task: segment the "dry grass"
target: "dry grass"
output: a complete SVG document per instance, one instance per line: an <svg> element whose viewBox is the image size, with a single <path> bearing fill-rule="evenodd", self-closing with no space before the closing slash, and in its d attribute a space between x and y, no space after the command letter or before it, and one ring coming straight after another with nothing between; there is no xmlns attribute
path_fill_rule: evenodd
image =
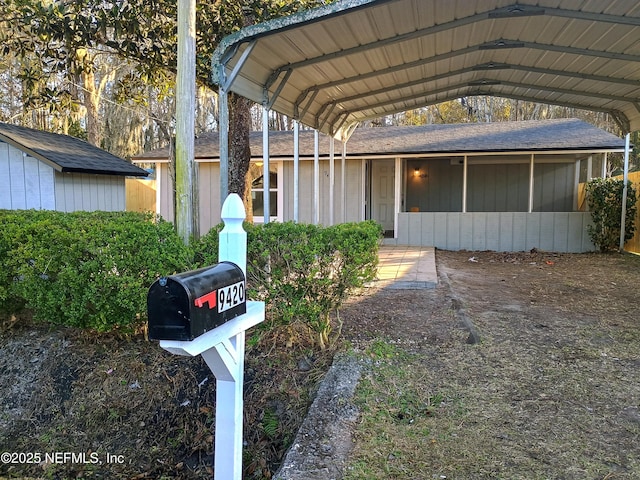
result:
<svg viewBox="0 0 640 480"><path fill-rule="evenodd" d="M0 330L0 393L5 409L0 415L0 452L63 452L97 454L102 463L68 461L57 464L0 464L0 478L67 479L75 478L118 479L210 479L212 475L213 438L215 423L215 378L202 359L173 356L141 337L123 338L111 335L91 335L72 330L44 328L23 323ZM244 479L268 479L277 469L307 410L315 390L330 362L333 351L320 352L311 344L309 335L301 325L294 324L265 330L255 330L249 335L246 355L244 405L245 420ZM121 457L123 464L104 462L107 453Z"/></svg>
<svg viewBox="0 0 640 480"><path fill-rule="evenodd" d="M628 256L523 256L510 262L496 254L474 254L482 260L479 265L466 262L472 254L439 252L439 268L446 269L458 294L482 336L480 345L466 345L453 315L436 309L446 296L446 291L422 292L423 298L415 308L426 319L421 328L405 332L397 326L395 336L357 343L374 360L357 393L363 416L355 435L357 440L352 463L345 477L349 480L377 478L402 479L640 479L640 386L638 378L640 343L638 286L640 278L640 258ZM447 342L414 342L417 335L427 338L429 329L447 329L447 321L450 335ZM394 320L400 325L406 319L400 315Z"/></svg>

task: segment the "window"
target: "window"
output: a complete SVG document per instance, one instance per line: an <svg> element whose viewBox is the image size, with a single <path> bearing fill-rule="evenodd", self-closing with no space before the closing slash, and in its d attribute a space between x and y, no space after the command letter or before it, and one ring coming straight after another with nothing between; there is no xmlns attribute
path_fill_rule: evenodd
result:
<svg viewBox="0 0 640 480"><path fill-rule="evenodd" d="M282 162L271 162L269 166L270 171L269 180L269 199L270 219L273 221L282 221L281 189L279 183ZM252 187L251 191L252 199L254 223L262 223L264 220L264 177L262 173L262 162L255 164L260 167L260 172L257 177L252 182Z"/></svg>

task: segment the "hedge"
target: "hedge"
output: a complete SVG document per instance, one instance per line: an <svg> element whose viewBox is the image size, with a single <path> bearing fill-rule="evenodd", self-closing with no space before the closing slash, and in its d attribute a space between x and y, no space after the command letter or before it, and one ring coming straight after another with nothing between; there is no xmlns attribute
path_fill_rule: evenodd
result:
<svg viewBox="0 0 640 480"><path fill-rule="evenodd" d="M285 324L297 320L305 323L314 331L321 346L326 344L331 327L329 320L330 311L339 307L351 290L374 278L377 266L379 241L382 233L380 225L371 221L348 223L327 227L289 222L260 225L245 224L248 239L247 268L248 297L267 302L267 314L269 322ZM199 266L217 263L219 225L202 238L195 252Z"/></svg>
<svg viewBox="0 0 640 480"><path fill-rule="evenodd" d="M35 319L52 323L104 331L122 327L129 328L140 324L146 308L146 293L150 285L158 277L187 269L191 266L192 254L176 234L172 224L150 214L127 212L81 212L67 213L48 211L0 211L0 259L4 267L0 280L0 299L5 312L15 312L23 306L32 310Z"/></svg>
<svg viewBox="0 0 640 480"><path fill-rule="evenodd" d="M92 212L14 211L0 210L0 310L13 314L25 308L30 309L36 320L100 331L135 328L144 322L146 314L146 295L149 287L158 277L217 263L219 225L187 248L175 232L173 225L153 215L128 212ZM247 273L249 298L267 301L269 321L285 324L295 320L306 322L322 344L326 341L330 326L327 315L343 302L350 290L373 278L375 274L381 227L376 223L368 221L327 227L292 223L244 224L248 234Z"/></svg>

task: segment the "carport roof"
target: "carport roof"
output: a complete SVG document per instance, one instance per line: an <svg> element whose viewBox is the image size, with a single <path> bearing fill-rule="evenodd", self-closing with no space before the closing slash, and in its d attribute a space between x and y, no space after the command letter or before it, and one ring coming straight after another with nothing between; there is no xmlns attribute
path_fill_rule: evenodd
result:
<svg viewBox="0 0 640 480"><path fill-rule="evenodd" d="M234 92L344 141L361 121L466 96L487 95L559 105L609 113L625 132L640 129L640 3L635 0L616 0L577 2L573 0L523 0L517 3L507 0L341 0L328 5L246 28L224 39L215 51L212 61L212 79L225 91Z"/></svg>

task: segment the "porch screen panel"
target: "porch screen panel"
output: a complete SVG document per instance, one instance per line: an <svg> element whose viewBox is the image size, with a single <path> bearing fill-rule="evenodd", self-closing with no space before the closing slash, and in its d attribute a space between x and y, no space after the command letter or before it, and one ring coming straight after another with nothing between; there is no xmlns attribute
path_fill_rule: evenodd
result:
<svg viewBox="0 0 640 480"><path fill-rule="evenodd" d="M511 212L528 211L528 165L520 163L514 164L502 163L504 164L485 164L469 165L468 170L467 212Z"/></svg>
<svg viewBox="0 0 640 480"><path fill-rule="evenodd" d="M558 164L541 164L535 164L534 177L534 211L539 212L573 212L574 192L575 167L573 163Z"/></svg>
<svg viewBox="0 0 640 480"><path fill-rule="evenodd" d="M462 165L452 165L451 159L409 159L406 165L406 201L405 210L409 212L413 211L426 212L460 212L462 208L462 175L463 169ZM423 177L414 174L417 169Z"/></svg>

